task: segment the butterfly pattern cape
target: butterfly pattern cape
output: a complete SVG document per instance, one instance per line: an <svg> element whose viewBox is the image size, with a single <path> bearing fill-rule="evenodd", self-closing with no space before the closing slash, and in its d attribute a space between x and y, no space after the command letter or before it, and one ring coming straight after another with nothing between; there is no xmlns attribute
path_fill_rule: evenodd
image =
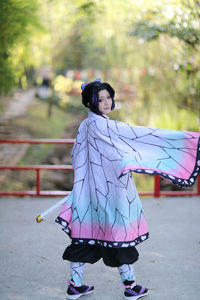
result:
<svg viewBox="0 0 200 300"><path fill-rule="evenodd" d="M149 234L141 202L133 180L131 172L150 174L158 174L177 185L183 187L188 187L194 184L199 172L200 166L200 133L194 132L187 132L163 129L135 126L105 118L90 112L87 119L83 120L78 130L76 141L73 147L72 154L72 165L74 169L74 182L73 189L62 208L62 210L55 221L62 225L64 231L71 237L72 243L79 244L100 245L106 247L128 247L135 246L148 238Z"/></svg>

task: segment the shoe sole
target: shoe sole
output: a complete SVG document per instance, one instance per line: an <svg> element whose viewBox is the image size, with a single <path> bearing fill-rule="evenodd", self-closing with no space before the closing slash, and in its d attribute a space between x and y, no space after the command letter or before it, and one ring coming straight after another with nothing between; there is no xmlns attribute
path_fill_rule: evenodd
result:
<svg viewBox="0 0 200 300"><path fill-rule="evenodd" d="M124 299L126 300L130 299L128 300L135 300L148 295L149 293L149 291L145 292L147 293L141 295L135 296L125 296L124 294Z"/></svg>
<svg viewBox="0 0 200 300"><path fill-rule="evenodd" d="M92 290L88 292L83 294L75 295L68 295L67 293L67 299L74 300L79 298L79 297L87 295L93 292L93 290Z"/></svg>

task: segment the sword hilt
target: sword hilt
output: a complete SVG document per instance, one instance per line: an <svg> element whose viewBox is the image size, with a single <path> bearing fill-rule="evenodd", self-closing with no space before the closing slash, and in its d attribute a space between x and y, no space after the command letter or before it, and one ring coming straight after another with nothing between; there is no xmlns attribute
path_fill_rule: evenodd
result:
<svg viewBox="0 0 200 300"><path fill-rule="evenodd" d="M43 220L41 216L39 216L41 215L37 216L36 220L38 224L39 223L43 221Z"/></svg>

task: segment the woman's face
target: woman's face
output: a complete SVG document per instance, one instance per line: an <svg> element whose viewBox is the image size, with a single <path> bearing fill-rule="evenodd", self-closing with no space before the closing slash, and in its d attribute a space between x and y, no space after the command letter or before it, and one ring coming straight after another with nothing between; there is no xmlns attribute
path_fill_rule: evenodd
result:
<svg viewBox="0 0 200 300"><path fill-rule="evenodd" d="M98 93L99 97L99 102L98 106L99 110L102 114L107 115L111 110L112 103L112 99L109 93L105 88L104 90L102 90Z"/></svg>

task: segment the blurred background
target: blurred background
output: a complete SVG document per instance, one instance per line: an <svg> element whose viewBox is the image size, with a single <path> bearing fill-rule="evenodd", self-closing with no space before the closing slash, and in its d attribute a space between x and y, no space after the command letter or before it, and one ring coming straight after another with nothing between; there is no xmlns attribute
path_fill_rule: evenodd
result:
<svg viewBox="0 0 200 300"><path fill-rule="evenodd" d="M200 125L200 0L90 0L0 0L0 139L36 138L75 138L76 132L81 120L87 117L87 111L81 104L80 87L83 82L89 82L99 77L111 84L116 92L116 110L110 114L110 118L121 120L130 124L193 131L199 131ZM66 145L12 145L0 144L0 165L20 164L70 164L71 147ZM1 190L12 190L35 189L35 172L0 171ZM43 190L71 190L73 178L64 171L44 172L41 185ZM148 191L153 189L153 177L133 175L139 190ZM163 181L163 189L178 189Z"/></svg>

